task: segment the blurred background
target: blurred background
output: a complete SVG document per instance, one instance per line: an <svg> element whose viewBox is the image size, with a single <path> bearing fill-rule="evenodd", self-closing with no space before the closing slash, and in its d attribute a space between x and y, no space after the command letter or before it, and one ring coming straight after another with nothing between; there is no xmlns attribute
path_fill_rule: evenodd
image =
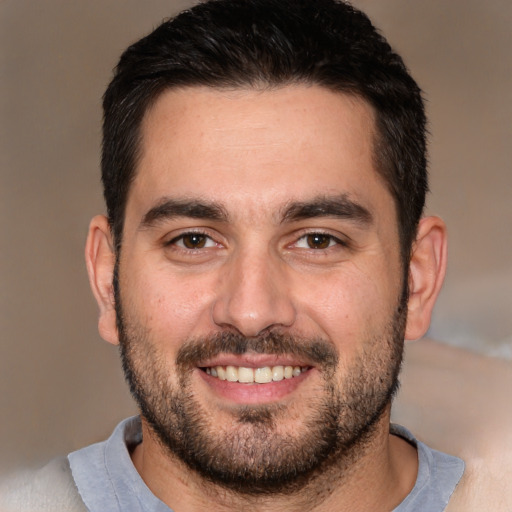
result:
<svg viewBox="0 0 512 512"><path fill-rule="evenodd" d="M0 439L0 470L31 466L107 437L119 419L135 412L119 367L116 348L101 340L96 330L97 310L89 289L83 258L83 249L89 218L103 210L99 173L101 97L122 49L156 27L160 21L192 3L184 0L90 0L81 3L64 0L1 0L0 5ZM442 216L448 224L450 237L450 262L446 284L436 310L429 336L487 355L512 360L512 29L512 3L507 0L428 0L359 0L352 3L366 11L403 57L425 93L431 128L430 160L431 190L427 210Z"/></svg>

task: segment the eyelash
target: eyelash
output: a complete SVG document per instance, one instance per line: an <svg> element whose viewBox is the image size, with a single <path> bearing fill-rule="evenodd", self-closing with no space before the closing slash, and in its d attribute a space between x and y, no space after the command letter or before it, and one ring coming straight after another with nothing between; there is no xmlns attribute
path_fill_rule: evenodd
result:
<svg viewBox="0 0 512 512"><path fill-rule="evenodd" d="M206 233L199 231L191 231L180 234L169 241L165 243L165 247L172 246L180 250L184 251L191 252L201 249L213 247L213 246L218 244L211 236ZM207 243L214 243L208 247L201 246L199 247L189 247L177 245L181 241L184 246L184 241L187 237L191 237L193 236L200 237Z"/></svg>
<svg viewBox="0 0 512 512"><path fill-rule="evenodd" d="M335 246L348 247L348 243L331 234L320 231L311 231L303 234L294 241L290 246L294 246L300 249L323 252ZM220 245L208 234L201 231L190 231L181 234L173 238L164 244L167 247L171 246L175 249L188 252L194 252L203 249L208 249ZM310 237L318 237L324 239L329 244L325 247L298 247L299 243L304 240L307 244ZM195 247L186 247L184 240L188 237L192 237L195 236L201 238L206 245L199 245ZM180 241L183 245L178 245Z"/></svg>
<svg viewBox="0 0 512 512"><path fill-rule="evenodd" d="M311 237L317 237L321 238L326 239L328 245L325 247L304 247L303 249L307 250L320 251L324 251L329 249L337 245L344 247L348 247L348 244L339 238L331 234L320 231L315 231L306 233L299 237L293 245L297 247L301 240L305 240L307 244L311 240L307 240Z"/></svg>

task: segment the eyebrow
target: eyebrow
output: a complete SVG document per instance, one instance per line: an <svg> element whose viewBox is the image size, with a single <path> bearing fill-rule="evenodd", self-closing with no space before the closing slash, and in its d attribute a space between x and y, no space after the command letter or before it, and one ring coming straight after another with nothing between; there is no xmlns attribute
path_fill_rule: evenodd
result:
<svg viewBox="0 0 512 512"><path fill-rule="evenodd" d="M368 209L357 202L351 199L346 194L342 194L337 196L320 196L304 202L293 202L287 205L282 214L282 222L290 222L319 217L333 217L341 219L347 219L363 226L367 226L373 223L373 215Z"/></svg>
<svg viewBox="0 0 512 512"><path fill-rule="evenodd" d="M187 217L197 219L205 219L228 222L228 214L220 204L213 202L199 200L177 199L164 198L161 202L149 210L144 216L140 224L140 229L151 227L160 222L174 219L178 217Z"/></svg>
<svg viewBox="0 0 512 512"><path fill-rule="evenodd" d="M292 202L286 205L281 214L281 223L299 221L319 217L333 217L352 221L363 226L370 225L373 221L373 217L369 210L346 195L342 194L338 196L320 196L308 201ZM197 219L205 219L223 222L229 222L229 216L224 207L216 202L193 199L178 199L164 198L155 206L150 209L143 217L139 227L141 229L149 228L160 222L174 219L178 217L185 217Z"/></svg>

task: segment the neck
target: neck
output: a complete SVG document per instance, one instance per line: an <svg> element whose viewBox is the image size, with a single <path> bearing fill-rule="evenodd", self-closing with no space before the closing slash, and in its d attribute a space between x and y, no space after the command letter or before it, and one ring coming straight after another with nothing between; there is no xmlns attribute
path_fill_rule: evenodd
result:
<svg viewBox="0 0 512 512"><path fill-rule="evenodd" d="M416 450L405 440L389 434L389 407L367 438L352 449L351 453L345 453L328 462L298 490L296 485L294 491L263 495L240 494L207 481L174 457L169 454L143 420L143 443L137 446L132 456L135 467L151 491L161 500L176 512L193 512L215 507L219 511L240 510L250 506L253 512L310 510L317 512L331 511L352 512L394 509L407 495L413 487L416 479L418 462Z"/></svg>

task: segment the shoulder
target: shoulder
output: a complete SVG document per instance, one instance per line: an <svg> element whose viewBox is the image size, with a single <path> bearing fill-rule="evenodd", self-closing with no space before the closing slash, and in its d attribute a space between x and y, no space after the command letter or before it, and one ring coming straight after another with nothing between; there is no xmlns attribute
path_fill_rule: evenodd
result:
<svg viewBox="0 0 512 512"><path fill-rule="evenodd" d="M462 479L452 497L445 512L480 512L486 510L492 510L495 512L510 512L512 509L512 492L510 486L510 482L512 478L512 471L510 466L506 468L504 473L500 473L500 467L493 460L489 463L484 460L471 459L466 462L466 470Z"/></svg>
<svg viewBox="0 0 512 512"><path fill-rule="evenodd" d="M448 512L469 512L487 510L510 512L512 508L512 452L509 448L512 444L512 402L509 396L512 385L512 363L508 361L490 358L428 340L412 343L407 349L401 390L394 407L393 420L406 424L421 441L436 449L456 455L465 461L466 470L449 503Z"/></svg>
<svg viewBox="0 0 512 512"><path fill-rule="evenodd" d="M9 477L0 483L0 509L4 512L86 512L87 510L81 499L71 474L67 457L59 457L51 461L45 466L39 470L19 472Z"/></svg>

